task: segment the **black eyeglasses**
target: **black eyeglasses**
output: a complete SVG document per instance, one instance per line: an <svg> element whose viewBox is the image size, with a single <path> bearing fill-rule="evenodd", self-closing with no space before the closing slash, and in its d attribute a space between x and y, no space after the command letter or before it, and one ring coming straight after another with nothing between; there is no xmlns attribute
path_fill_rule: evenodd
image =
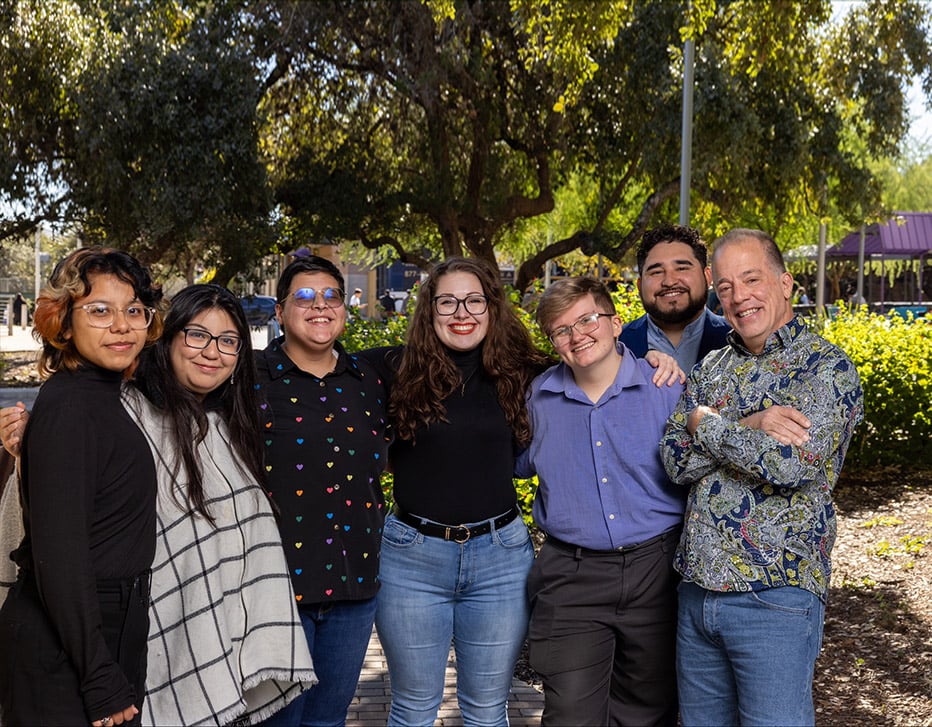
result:
<svg viewBox="0 0 932 727"><path fill-rule="evenodd" d="M562 326L551 331L549 338L554 346L559 346L564 344L571 340L574 330L581 334L587 334L593 332L598 328L601 317L612 317L616 314L610 313L593 313L579 318L574 324Z"/></svg>
<svg viewBox="0 0 932 727"><path fill-rule="evenodd" d="M344 291L338 288L329 287L324 289L318 289L307 287L295 290L293 294L289 296L299 308L313 308L319 295L325 306L329 308L338 308L344 305ZM279 302L284 303L287 298Z"/></svg>
<svg viewBox="0 0 932 727"><path fill-rule="evenodd" d="M462 299L452 295L438 295L433 298L434 309L437 314L441 316L451 316L455 314L461 305L463 305L468 314L475 315L479 315L486 312L488 305L488 299L485 295L474 294Z"/></svg>
<svg viewBox="0 0 932 727"><path fill-rule="evenodd" d="M216 341L218 351L223 354L232 355L238 354L243 345L243 340L239 336L227 334L223 334L216 336L211 335L210 333L201 329L189 328L182 329L184 336L184 343L189 347L202 350L207 348L214 341Z"/></svg>

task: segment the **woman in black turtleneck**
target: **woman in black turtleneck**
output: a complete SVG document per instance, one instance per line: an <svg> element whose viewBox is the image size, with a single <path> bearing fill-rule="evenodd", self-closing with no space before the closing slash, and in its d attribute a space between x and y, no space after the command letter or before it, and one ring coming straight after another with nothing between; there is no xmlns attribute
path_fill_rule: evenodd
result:
<svg viewBox="0 0 932 727"><path fill-rule="evenodd" d="M107 725L136 723L144 694L149 569L155 548L156 471L146 439L120 403L122 374L162 329L156 308L162 296L145 269L127 253L103 248L84 248L73 253L57 266L36 304L35 327L44 340L38 368L51 376L40 391L24 435L21 464L24 541L12 555L21 571L0 612L0 721L5 725Z"/></svg>
<svg viewBox="0 0 932 727"><path fill-rule="evenodd" d="M442 698L445 668L452 638L456 651L459 707L467 724L507 724L507 702L514 668L527 628L526 576L534 557L529 535L517 507L513 479L515 452L531 440L524 396L530 380L549 363L532 342L505 295L496 270L479 260L452 258L437 266L421 289L404 348L363 354L379 359L390 387L390 413L396 436L390 451L396 509L384 525L376 624L388 664L392 686L392 703L389 724L432 725Z"/></svg>

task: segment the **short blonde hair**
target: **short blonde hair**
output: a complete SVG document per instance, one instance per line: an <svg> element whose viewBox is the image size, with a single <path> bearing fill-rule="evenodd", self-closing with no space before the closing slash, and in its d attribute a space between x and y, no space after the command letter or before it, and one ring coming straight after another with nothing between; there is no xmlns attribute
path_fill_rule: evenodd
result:
<svg viewBox="0 0 932 727"><path fill-rule="evenodd" d="M571 307L580 299L591 294L595 303L601 312L615 314L616 312L610 293L604 284L592 278L577 277L558 280L549 286L543 293L539 301L536 316L537 322L544 333L549 336L551 326L554 320Z"/></svg>

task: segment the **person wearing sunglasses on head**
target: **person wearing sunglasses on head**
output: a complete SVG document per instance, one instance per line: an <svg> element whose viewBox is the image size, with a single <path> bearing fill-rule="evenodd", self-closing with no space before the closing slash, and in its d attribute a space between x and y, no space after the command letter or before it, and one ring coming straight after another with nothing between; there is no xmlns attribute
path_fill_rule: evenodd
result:
<svg viewBox="0 0 932 727"><path fill-rule="evenodd" d="M269 725L341 725L354 695L373 626L379 582L379 549L385 511L380 476L386 462L389 437L386 421L387 396L382 379L368 362L347 354L339 340L347 321L343 275L333 263L319 256L296 258L281 274L277 288L277 318L284 333L257 355L260 417L268 491L280 510L280 527L299 612L320 683L265 723Z"/></svg>

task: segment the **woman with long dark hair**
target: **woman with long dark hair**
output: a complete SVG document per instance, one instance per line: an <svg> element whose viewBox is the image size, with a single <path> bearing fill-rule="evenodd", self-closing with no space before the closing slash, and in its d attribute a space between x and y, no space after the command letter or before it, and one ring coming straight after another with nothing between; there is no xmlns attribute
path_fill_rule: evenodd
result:
<svg viewBox="0 0 932 727"><path fill-rule="evenodd" d="M235 295L216 285L192 285L173 296L161 339L143 356L132 385L125 391L126 406L147 432L156 459L159 489L156 555L152 567L152 595L146 706L144 724L255 723L275 712L316 682L297 612L275 517L263 486L264 478L255 392L256 377L248 323Z"/></svg>
<svg viewBox="0 0 932 727"><path fill-rule="evenodd" d="M34 325L43 343L38 370L49 377L39 393L23 438L21 465L24 538L13 554L20 573L0 612L0 720L5 726L91 724L95 727L137 723L144 692L148 622L149 570L155 548L156 472L145 437L121 404L120 395L123 375L144 348L160 335L159 291L144 268L127 253L105 248L82 248L60 262L37 301Z"/></svg>
<svg viewBox="0 0 932 727"><path fill-rule="evenodd" d="M391 389L389 410L396 438L390 450L396 509L385 521L376 625L386 655L392 684L391 725L432 725L443 695L445 668L452 638L456 654L458 704L466 724L507 725L507 701L514 667L529 622L525 582L535 552L517 506L513 478L515 451L529 443L531 434L524 398L532 378L550 363L535 347L507 298L496 269L476 259L452 258L436 266L421 288L404 347L364 353L383 368Z"/></svg>

